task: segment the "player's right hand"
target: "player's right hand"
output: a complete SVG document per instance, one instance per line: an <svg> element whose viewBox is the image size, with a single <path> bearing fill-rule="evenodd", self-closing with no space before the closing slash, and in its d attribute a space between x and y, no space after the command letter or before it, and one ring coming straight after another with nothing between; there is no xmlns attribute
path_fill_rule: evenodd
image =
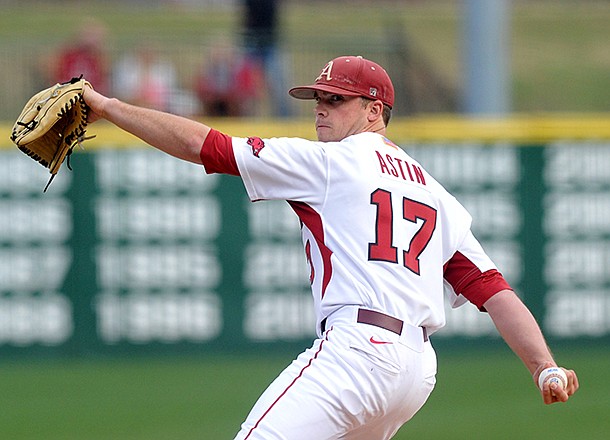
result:
<svg viewBox="0 0 610 440"><path fill-rule="evenodd" d="M568 381L566 388L564 389L556 383L551 383L551 386L547 381L543 386L541 393L544 403L548 405L559 402L565 402L578 390L579 386L577 375L573 370L562 369L566 374Z"/></svg>

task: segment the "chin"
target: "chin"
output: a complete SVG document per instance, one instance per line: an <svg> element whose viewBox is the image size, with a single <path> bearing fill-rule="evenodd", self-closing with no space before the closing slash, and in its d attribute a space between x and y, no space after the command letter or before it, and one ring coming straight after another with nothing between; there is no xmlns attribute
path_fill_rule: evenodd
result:
<svg viewBox="0 0 610 440"><path fill-rule="evenodd" d="M336 140L332 134L327 130L329 129L318 129L317 132L317 136L319 141L324 142L331 142Z"/></svg>

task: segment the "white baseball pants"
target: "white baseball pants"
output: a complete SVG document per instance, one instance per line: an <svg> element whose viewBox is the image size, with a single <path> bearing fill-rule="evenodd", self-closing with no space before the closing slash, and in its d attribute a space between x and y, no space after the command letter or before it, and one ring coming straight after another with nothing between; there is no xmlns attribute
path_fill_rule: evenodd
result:
<svg viewBox="0 0 610 440"><path fill-rule="evenodd" d="M346 439L377 440L390 439L426 402L435 385L436 367L436 355L429 341L424 342L420 328L408 327L402 336L376 326L355 323L355 318L348 313L341 316L332 315L329 319L328 328L321 339L316 339L312 347L304 352L273 381L256 403L236 436L235 440L303 440Z"/></svg>

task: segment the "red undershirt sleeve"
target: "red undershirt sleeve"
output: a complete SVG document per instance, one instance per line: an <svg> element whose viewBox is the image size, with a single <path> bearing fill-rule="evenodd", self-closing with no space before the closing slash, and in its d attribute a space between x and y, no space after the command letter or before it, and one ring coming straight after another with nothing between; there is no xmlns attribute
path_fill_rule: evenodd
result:
<svg viewBox="0 0 610 440"><path fill-rule="evenodd" d="M216 130L212 129L205 140L200 151L200 158L207 174L218 173L238 176L239 172L233 151L232 138L229 136Z"/></svg>
<svg viewBox="0 0 610 440"><path fill-rule="evenodd" d="M497 293L503 290L512 290L512 289L501 273L494 269L481 272L475 264L462 254L458 252L445 264L444 271L444 278L453 288L456 294L461 294L482 311L485 311L483 304L490 298Z"/></svg>

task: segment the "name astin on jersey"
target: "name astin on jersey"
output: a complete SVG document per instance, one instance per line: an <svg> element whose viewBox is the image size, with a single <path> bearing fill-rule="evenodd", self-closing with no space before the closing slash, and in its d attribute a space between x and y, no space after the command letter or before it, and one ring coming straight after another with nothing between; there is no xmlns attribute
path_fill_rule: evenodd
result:
<svg viewBox="0 0 610 440"><path fill-rule="evenodd" d="M375 152L377 156L379 165L379 172L382 177L396 178L402 180L417 183L422 185L426 185L424 173L421 167L407 161L403 158L396 157L386 153L382 153L376 150Z"/></svg>

